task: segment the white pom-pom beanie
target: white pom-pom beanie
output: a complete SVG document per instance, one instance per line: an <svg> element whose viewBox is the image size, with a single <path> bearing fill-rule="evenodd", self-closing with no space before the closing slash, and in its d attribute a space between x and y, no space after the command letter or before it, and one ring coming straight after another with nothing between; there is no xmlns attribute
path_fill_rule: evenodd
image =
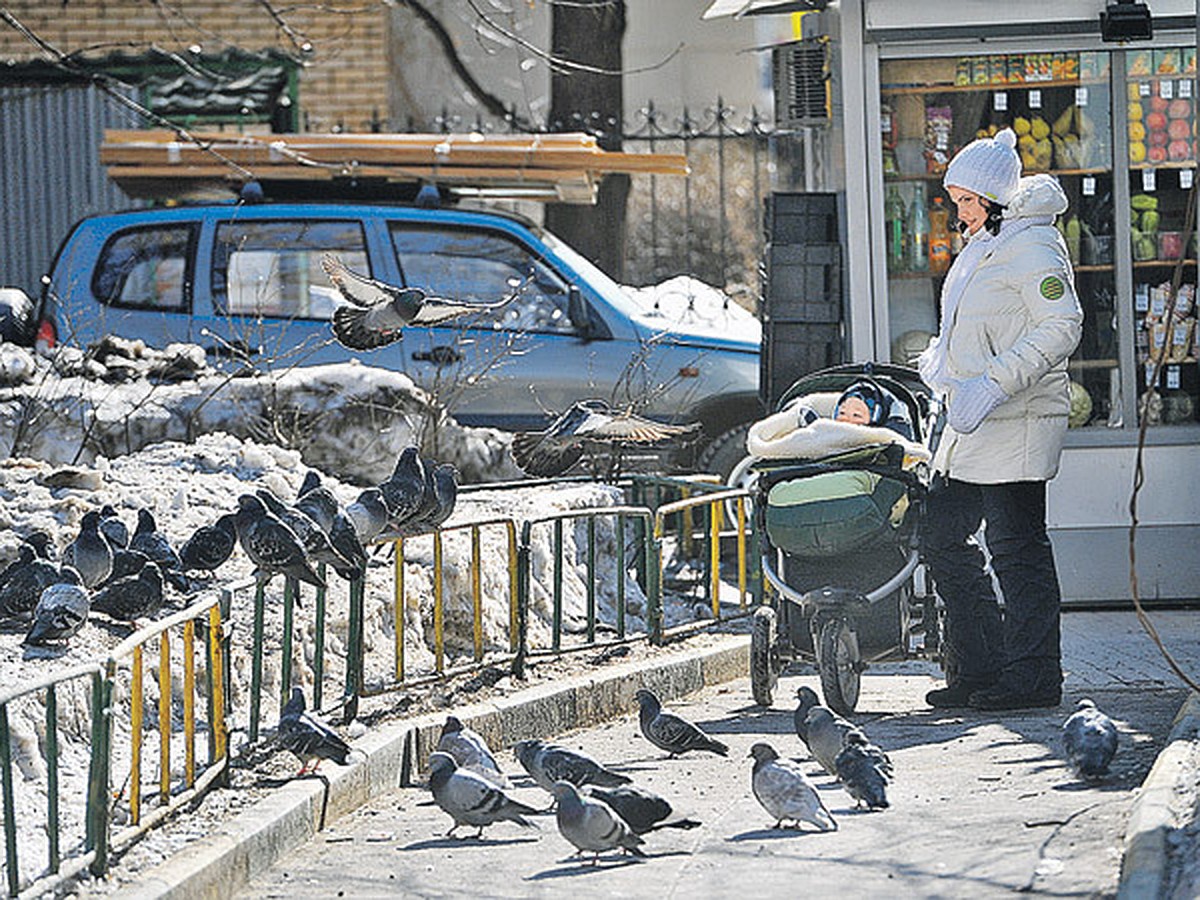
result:
<svg viewBox="0 0 1200 900"><path fill-rule="evenodd" d="M956 186L994 201L1003 206L1008 206L1016 193L1021 174L1021 163L1016 151L1017 137L1011 129L1005 128L996 134L994 138L977 139L964 147L953 157L947 167L943 180L944 187Z"/></svg>

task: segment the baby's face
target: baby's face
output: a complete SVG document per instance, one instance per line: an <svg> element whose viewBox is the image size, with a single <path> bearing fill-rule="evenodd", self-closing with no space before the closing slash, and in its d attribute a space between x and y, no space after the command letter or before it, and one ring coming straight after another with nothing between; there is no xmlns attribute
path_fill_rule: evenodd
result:
<svg viewBox="0 0 1200 900"><path fill-rule="evenodd" d="M835 420L866 425L870 424L870 411L865 401L858 397L852 396L843 399L838 405Z"/></svg>

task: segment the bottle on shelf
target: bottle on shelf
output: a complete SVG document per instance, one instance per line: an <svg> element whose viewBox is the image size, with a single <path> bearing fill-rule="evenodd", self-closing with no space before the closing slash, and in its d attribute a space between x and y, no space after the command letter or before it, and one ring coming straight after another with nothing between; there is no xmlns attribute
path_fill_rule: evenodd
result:
<svg viewBox="0 0 1200 900"><path fill-rule="evenodd" d="M885 217L888 270L894 273L907 270L906 247L906 216L904 203L897 188L893 185L888 188L885 204Z"/></svg>
<svg viewBox="0 0 1200 900"><path fill-rule="evenodd" d="M943 204L943 197L934 197L934 204L928 215L930 224L929 229L929 268L931 272L938 274L946 272L951 262L951 239L949 225L949 212Z"/></svg>
<svg viewBox="0 0 1200 900"><path fill-rule="evenodd" d="M908 247L909 269L915 272L925 272L929 270L929 247L930 221L925 201L924 185L916 185L914 196L908 215L908 228L909 240Z"/></svg>

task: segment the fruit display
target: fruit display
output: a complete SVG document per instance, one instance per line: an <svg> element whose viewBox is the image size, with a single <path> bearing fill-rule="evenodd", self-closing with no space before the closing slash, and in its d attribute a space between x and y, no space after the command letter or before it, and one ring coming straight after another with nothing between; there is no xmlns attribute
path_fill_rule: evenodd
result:
<svg viewBox="0 0 1200 900"><path fill-rule="evenodd" d="M1144 261L1155 260L1157 253L1157 236L1160 220L1158 209L1158 198L1144 193L1131 196L1131 236L1133 257L1135 261Z"/></svg>
<svg viewBox="0 0 1200 900"><path fill-rule="evenodd" d="M1181 82L1173 79L1149 79L1128 82L1127 105L1130 162L1136 164L1144 163L1154 165L1189 161L1196 157L1196 128L1193 99L1177 96Z"/></svg>

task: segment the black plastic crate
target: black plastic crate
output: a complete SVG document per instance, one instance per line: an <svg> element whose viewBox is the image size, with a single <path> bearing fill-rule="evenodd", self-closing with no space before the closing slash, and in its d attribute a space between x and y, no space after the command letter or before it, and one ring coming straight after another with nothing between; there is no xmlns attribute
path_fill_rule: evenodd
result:
<svg viewBox="0 0 1200 900"><path fill-rule="evenodd" d="M763 351L760 357L760 396L768 409L773 409L776 402L797 379L810 373L844 361L844 343L841 324L837 323L790 322L764 319Z"/></svg>
<svg viewBox="0 0 1200 900"><path fill-rule="evenodd" d="M838 228L838 199L836 193L810 193L776 192L768 195L765 206L764 227L767 242L774 244L815 244L838 243L840 239Z"/></svg>
<svg viewBox="0 0 1200 900"><path fill-rule="evenodd" d="M764 294L764 317L787 321L835 323L842 320L841 249L837 244L818 244L814 245L770 245L766 251L766 260Z"/></svg>

